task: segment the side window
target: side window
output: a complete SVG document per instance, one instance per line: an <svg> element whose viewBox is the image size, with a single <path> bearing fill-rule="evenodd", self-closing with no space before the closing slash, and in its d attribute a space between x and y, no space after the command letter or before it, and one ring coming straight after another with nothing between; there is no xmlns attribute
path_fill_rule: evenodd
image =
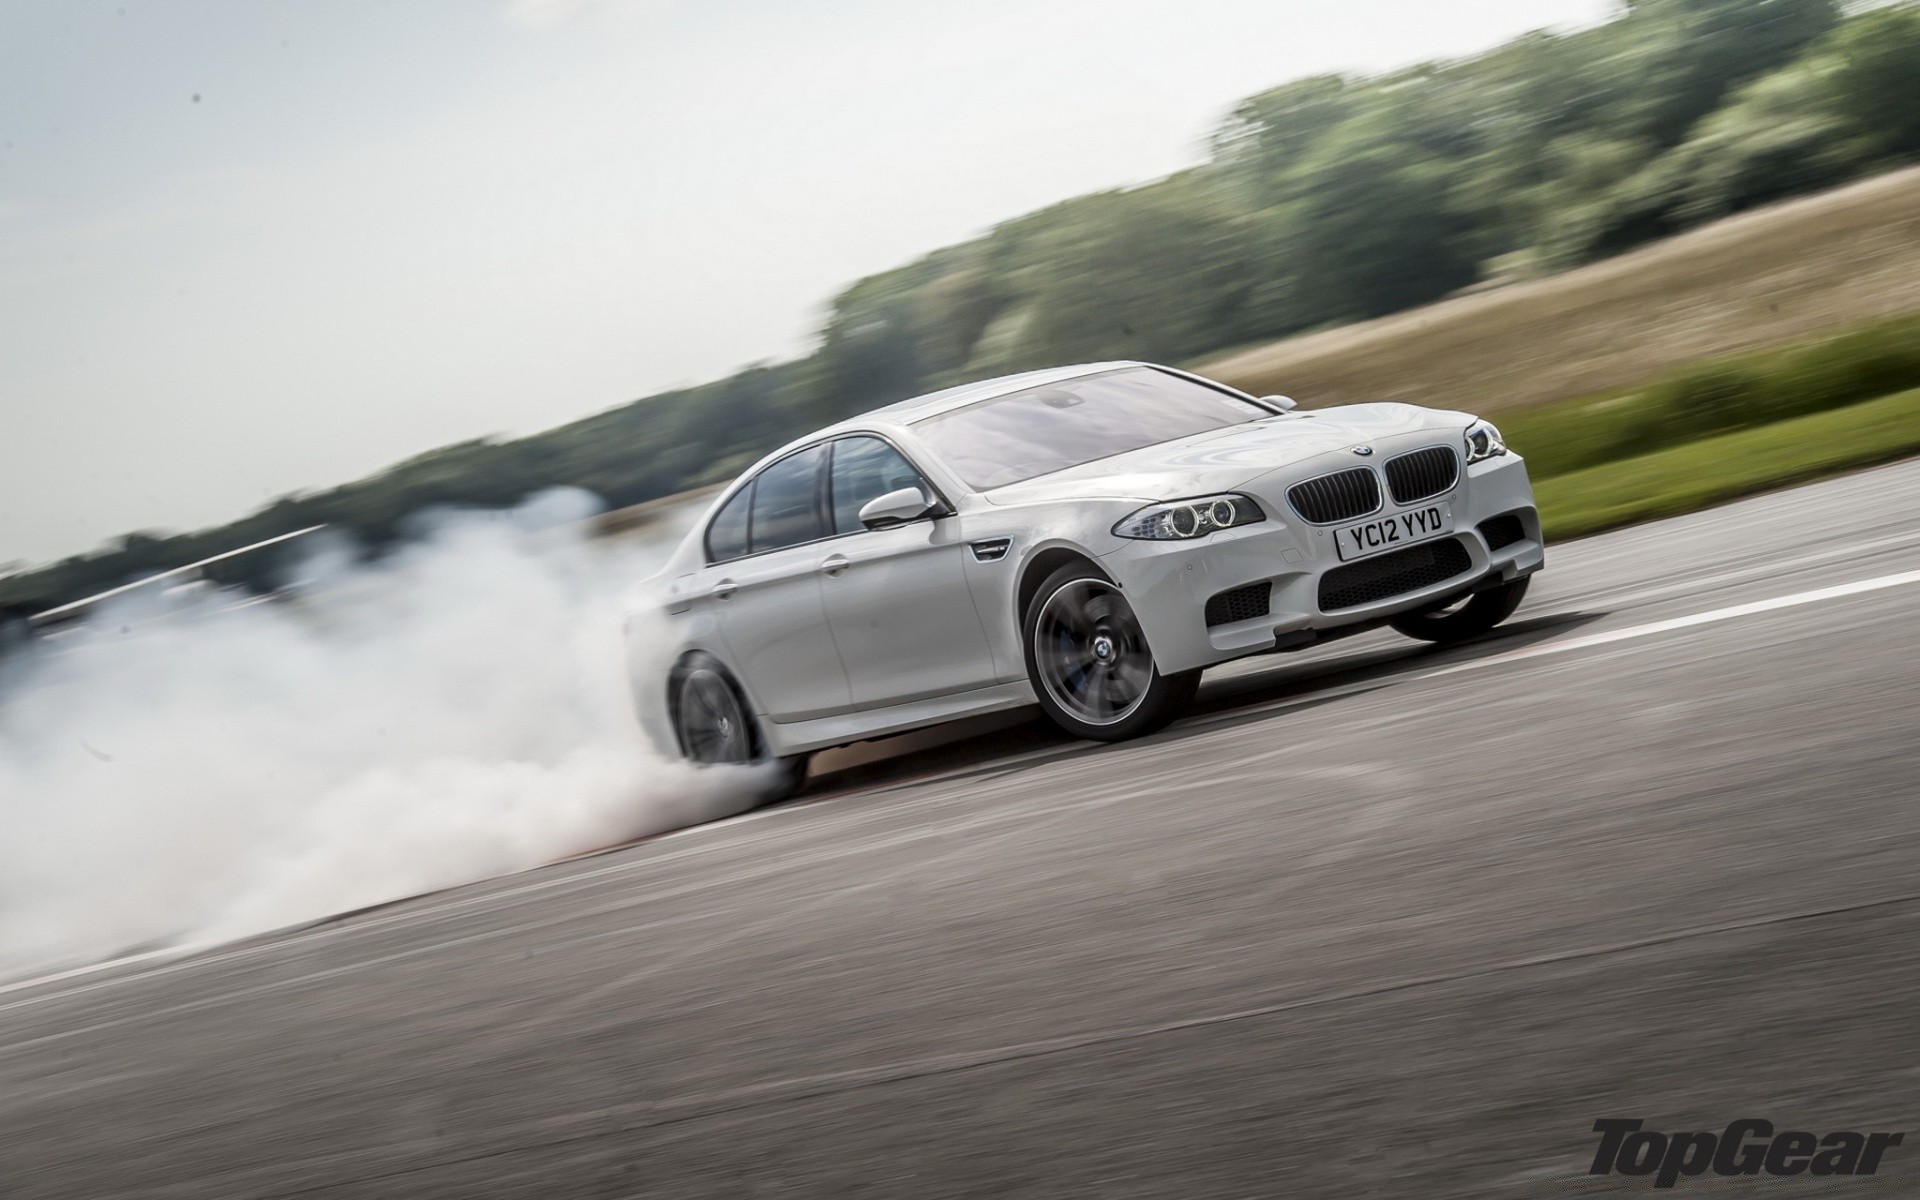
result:
<svg viewBox="0 0 1920 1200"><path fill-rule="evenodd" d="M931 499L933 494L915 468L886 441L872 437L852 437L834 441L831 475L831 496L836 533L860 531L859 511L868 502L889 492L907 487L919 487Z"/></svg>
<svg viewBox="0 0 1920 1200"><path fill-rule="evenodd" d="M819 477L827 449L823 444L798 452L769 466L756 478L751 513L750 543L752 552L759 553L826 537L825 524L819 503Z"/></svg>
<svg viewBox="0 0 1920 1200"><path fill-rule="evenodd" d="M710 522L706 537L708 557L711 562L717 563L740 557L748 553L748 516L755 485L751 481L732 497Z"/></svg>

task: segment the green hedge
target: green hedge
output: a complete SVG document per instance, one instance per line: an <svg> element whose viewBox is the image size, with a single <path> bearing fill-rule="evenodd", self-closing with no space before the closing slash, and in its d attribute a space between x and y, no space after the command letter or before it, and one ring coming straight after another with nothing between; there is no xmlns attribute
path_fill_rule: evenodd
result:
<svg viewBox="0 0 1920 1200"><path fill-rule="evenodd" d="M1748 427L1759 426L1862 402L1920 386L1920 318L1904 318L1785 348L1714 360L1679 370L1641 387L1621 392L1545 405L1501 417L1499 423L1513 447L1527 457L1534 476L1544 479Z"/></svg>
<svg viewBox="0 0 1920 1200"><path fill-rule="evenodd" d="M1580 535L1650 519L1689 512L1752 493L1782 487L1920 453L1920 388L1829 411L1787 419L1759 428L1742 430L1540 480L1535 491L1549 539Z"/></svg>

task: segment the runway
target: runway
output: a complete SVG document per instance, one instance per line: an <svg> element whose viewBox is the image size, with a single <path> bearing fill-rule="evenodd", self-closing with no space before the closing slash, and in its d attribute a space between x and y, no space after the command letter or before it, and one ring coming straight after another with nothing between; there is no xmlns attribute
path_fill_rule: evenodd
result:
<svg viewBox="0 0 1920 1200"><path fill-rule="evenodd" d="M969 740L824 772L802 801L601 855L184 957L164 954L0 992L0 1196L35 1196L1559 1196L1646 1189L1646 1180L1587 1177L1597 1117L1642 1117L1653 1130L1718 1129L1743 1116L1803 1129L1915 1130L1884 1159L1878 1194L1920 1189L1920 621L1920 461L1559 546L1510 625L1476 644L1438 652L1384 631L1210 673L1195 714L1158 736L1117 747L1065 742L1033 721L987 728ZM1872 1181L1798 1177L1791 1195L1865 1194ZM1681 1188L1779 1191L1787 1181L1704 1177Z"/></svg>

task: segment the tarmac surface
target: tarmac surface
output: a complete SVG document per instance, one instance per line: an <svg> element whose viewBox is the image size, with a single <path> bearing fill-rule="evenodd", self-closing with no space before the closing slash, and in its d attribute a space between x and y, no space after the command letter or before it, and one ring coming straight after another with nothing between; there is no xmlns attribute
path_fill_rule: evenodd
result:
<svg viewBox="0 0 1920 1200"><path fill-rule="evenodd" d="M1152 739L1111 747L1063 741L1032 720L982 726L970 740L822 774L801 801L601 855L184 957L157 956L0 991L0 1196L1273 1196L1559 1196L1648 1189L1647 1178L1589 1178L1598 1117L1640 1117L1651 1130L1715 1130L1746 1116L1797 1129L1912 1130L1873 1179L1688 1177L1678 1187L1713 1195L1920 1194L1920 461L1560 546L1510 625L1476 644L1439 652L1383 632L1213 672L1194 715Z"/></svg>

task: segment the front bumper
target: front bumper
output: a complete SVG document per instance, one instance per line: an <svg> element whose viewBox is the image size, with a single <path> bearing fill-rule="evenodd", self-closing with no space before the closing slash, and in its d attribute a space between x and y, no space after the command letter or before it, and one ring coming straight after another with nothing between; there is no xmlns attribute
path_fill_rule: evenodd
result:
<svg viewBox="0 0 1920 1200"><path fill-rule="evenodd" d="M1447 536L1463 550L1465 566L1438 579L1365 603L1322 609L1322 577L1343 565L1334 546L1333 527L1305 524L1285 501L1286 487L1315 472L1292 471L1240 488L1261 502L1269 520L1190 542L1131 541L1100 560L1125 591L1164 673L1204 667L1300 641L1312 632L1377 621L1480 587L1529 575L1545 564L1540 525L1523 459L1510 454L1466 467L1451 492L1402 507L1387 499L1377 515L1388 515L1438 502L1450 505L1455 530ZM1209 599L1258 584L1271 585L1267 612L1208 626L1206 612Z"/></svg>

